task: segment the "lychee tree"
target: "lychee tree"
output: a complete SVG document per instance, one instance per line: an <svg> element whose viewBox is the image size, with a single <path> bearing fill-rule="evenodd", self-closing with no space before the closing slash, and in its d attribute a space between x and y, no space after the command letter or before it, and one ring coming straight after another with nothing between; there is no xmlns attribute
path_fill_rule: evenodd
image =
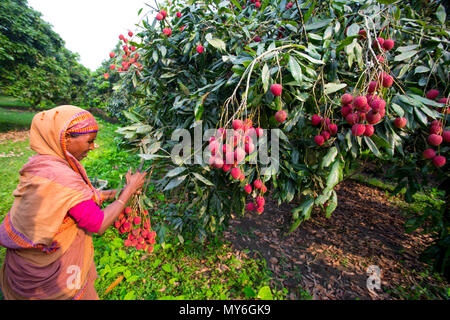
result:
<svg viewBox="0 0 450 320"><path fill-rule="evenodd" d="M279 204L297 200L300 204L292 213L291 232L310 216L316 206L330 216L337 206L336 185L355 168L359 159L369 154L383 161L394 162L400 188L407 187L408 198L419 190L418 176L431 174L442 182L448 178L447 161L449 155L448 134L449 32L444 5L437 1L408 1L329 1L210 1L170 1L148 12L142 22L142 30L136 35L142 42L127 40L121 63L130 59L129 46L134 46L139 54L139 66L132 63L119 72L124 79L124 85L134 85L135 106L124 112L131 124L118 130L137 146L143 159L152 160L159 170L158 188L175 196L179 201L174 212L164 217L156 228L161 242L169 230L175 234L204 236L208 231L215 232L234 213L244 214L246 210L264 211L264 195L268 188ZM192 145L190 157L186 154L174 160L168 154L178 142L172 139L173 131L186 128L194 137L196 130L219 129L218 134L204 139L201 149L211 152L203 164L192 163L197 147ZM278 157L270 157L271 164L262 175L264 164L256 155L262 148L268 148L269 154L275 153L272 145L262 137L279 138ZM415 169L404 174L405 167L416 163ZM449 237L446 230L439 237ZM443 213L440 222L448 219Z"/></svg>

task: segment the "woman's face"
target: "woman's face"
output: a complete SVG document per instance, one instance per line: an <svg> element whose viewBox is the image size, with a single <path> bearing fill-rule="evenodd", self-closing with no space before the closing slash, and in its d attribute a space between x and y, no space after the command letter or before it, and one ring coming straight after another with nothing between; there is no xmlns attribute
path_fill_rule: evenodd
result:
<svg viewBox="0 0 450 320"><path fill-rule="evenodd" d="M97 132L90 133L82 134L76 137L71 137L70 135L66 137L66 145L67 151L71 153L79 162L86 157L88 152L95 148L94 142L97 136Z"/></svg>

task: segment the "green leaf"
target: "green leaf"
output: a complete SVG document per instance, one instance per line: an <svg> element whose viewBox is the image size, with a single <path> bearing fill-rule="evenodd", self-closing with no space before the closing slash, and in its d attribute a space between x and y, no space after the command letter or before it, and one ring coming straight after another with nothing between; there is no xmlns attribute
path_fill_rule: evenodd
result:
<svg viewBox="0 0 450 320"><path fill-rule="evenodd" d="M167 263L167 264L162 265L162 270L169 273L170 271L171 273L173 269L172 265Z"/></svg>
<svg viewBox="0 0 450 320"><path fill-rule="evenodd" d="M326 208L326 218L329 218L333 212L334 212L337 207L338 203L337 192L336 194L335 190L332 190L332 195L330 199L328 199L328 205Z"/></svg>
<svg viewBox="0 0 450 320"><path fill-rule="evenodd" d="M395 2L397 0L377 0L378 3L383 4L391 4Z"/></svg>
<svg viewBox="0 0 450 320"><path fill-rule="evenodd" d="M178 177L174 179L171 180L166 186L163 190L163 191L167 191L172 189L176 187L182 183L185 179L187 176L188 175L183 175L185 176Z"/></svg>
<svg viewBox="0 0 450 320"><path fill-rule="evenodd" d="M345 83L326 83L324 87L324 93L327 94L333 93L338 91L346 87L348 85Z"/></svg>
<svg viewBox="0 0 450 320"><path fill-rule="evenodd" d="M441 4L440 4L436 12L436 15L438 19L441 23L441 24L445 24L446 16L446 14L444 6Z"/></svg>
<svg viewBox="0 0 450 320"><path fill-rule="evenodd" d="M244 293L246 298L254 298L256 297L256 293L250 286L246 286L243 290Z"/></svg>
<svg viewBox="0 0 450 320"><path fill-rule="evenodd" d="M269 286L264 286L259 290L258 295L257 297L262 300L273 300L273 296L271 290Z"/></svg>
<svg viewBox="0 0 450 320"><path fill-rule="evenodd" d="M139 122L140 121L137 117L137 116L132 113L128 111L124 110L123 113L125 117L131 121L135 122Z"/></svg>
<svg viewBox="0 0 450 320"><path fill-rule="evenodd" d="M402 46L397 48L396 51L403 52L405 52L413 50L419 47L419 45L415 44L414 45Z"/></svg>
<svg viewBox="0 0 450 320"><path fill-rule="evenodd" d="M300 83L302 82L302 73L301 68L299 64L296 59L292 56L290 56L289 59L289 69L292 75L297 82Z"/></svg>
<svg viewBox="0 0 450 320"><path fill-rule="evenodd" d="M300 206L292 210L294 220L295 220L293 224L291 226L288 232L288 234L296 230L302 221L309 219L312 209L314 205L314 198L313 198L309 196L300 204Z"/></svg>
<svg viewBox="0 0 450 320"><path fill-rule="evenodd" d="M398 105L399 104L392 103L391 106L394 111L401 117L405 116L404 115L404 111L403 108Z"/></svg>
<svg viewBox="0 0 450 320"><path fill-rule="evenodd" d="M242 8L238 1L234 0L231 0L232 3L241 11L242 11Z"/></svg>
<svg viewBox="0 0 450 320"><path fill-rule="evenodd" d="M195 120L197 120L197 121L201 120L204 110L203 104L201 100L199 100L194 109Z"/></svg>
<svg viewBox="0 0 450 320"><path fill-rule="evenodd" d="M173 169L166 173L165 177L172 177L176 176L181 173L185 171L187 169L184 167L178 167Z"/></svg>
<svg viewBox="0 0 450 320"><path fill-rule="evenodd" d="M190 95L190 92L188 88L182 83L180 82L182 81L178 80L178 85L179 83L180 88L185 95L188 96Z"/></svg>
<svg viewBox="0 0 450 320"><path fill-rule="evenodd" d="M304 16L304 23L307 23L313 12L316 5L317 1L314 1L310 6L308 10Z"/></svg>
<svg viewBox="0 0 450 320"><path fill-rule="evenodd" d="M414 111L419 121L425 126L426 126L428 121L427 122L427 118L426 115L423 114L418 107L414 107Z"/></svg>
<svg viewBox="0 0 450 320"><path fill-rule="evenodd" d="M360 29L359 25L356 23L354 23L350 25L347 30L347 37L354 36L358 35L358 33Z"/></svg>
<svg viewBox="0 0 450 320"><path fill-rule="evenodd" d="M315 64L323 64L325 63L321 60L316 59L304 53L298 51L294 51L297 52L295 53L302 57L306 59Z"/></svg>
<svg viewBox="0 0 450 320"><path fill-rule="evenodd" d="M382 155L378 149L378 148L375 143L374 143L370 137L364 136L364 140L373 154L379 158L382 158Z"/></svg>
<svg viewBox="0 0 450 320"><path fill-rule="evenodd" d="M333 32L333 28L334 29L332 25L328 26L324 33L323 38L325 40L331 38Z"/></svg>
<svg viewBox="0 0 450 320"><path fill-rule="evenodd" d="M325 156L322 160L321 166L324 168L328 167L335 159L338 153L337 147L333 146L334 147L330 148Z"/></svg>
<svg viewBox="0 0 450 320"><path fill-rule="evenodd" d="M415 50L413 50L411 51L404 52L394 57L394 61L401 61L409 59L414 56L419 52Z"/></svg>
<svg viewBox="0 0 450 320"><path fill-rule="evenodd" d="M214 184L210 181L201 175L197 173L193 172L192 173L197 179L201 181L207 185L214 186Z"/></svg>
<svg viewBox="0 0 450 320"><path fill-rule="evenodd" d="M328 190L324 189L323 193L316 198L314 202L316 206L317 205L323 205L330 197L332 193L332 190Z"/></svg>
<svg viewBox="0 0 450 320"><path fill-rule="evenodd" d="M414 72L415 74L420 73L425 73L431 70L428 67L424 66L419 66L415 68Z"/></svg>
<svg viewBox="0 0 450 320"><path fill-rule="evenodd" d="M223 40L219 39L207 39L208 42L214 47L220 50L225 51L226 51L226 44Z"/></svg>
<svg viewBox="0 0 450 320"><path fill-rule="evenodd" d="M135 291L131 290L133 291L128 291L126 295L124 296L123 300L135 300L136 298Z"/></svg>
<svg viewBox="0 0 450 320"><path fill-rule="evenodd" d="M332 19L326 19L324 20L323 20L309 24L305 25L305 30L308 31L318 29L328 25L329 24L334 20Z"/></svg>
<svg viewBox="0 0 450 320"><path fill-rule="evenodd" d="M339 160L336 160L333 164L332 169L331 167L330 173L327 178L327 183L326 181L327 189L332 190L338 183L342 174L342 169L341 164Z"/></svg>
<svg viewBox="0 0 450 320"><path fill-rule="evenodd" d="M428 99L424 97L419 96L415 94L409 94L409 97L414 99L414 100L418 101L423 104L426 105L438 107L442 107L442 104L439 103L433 100Z"/></svg>

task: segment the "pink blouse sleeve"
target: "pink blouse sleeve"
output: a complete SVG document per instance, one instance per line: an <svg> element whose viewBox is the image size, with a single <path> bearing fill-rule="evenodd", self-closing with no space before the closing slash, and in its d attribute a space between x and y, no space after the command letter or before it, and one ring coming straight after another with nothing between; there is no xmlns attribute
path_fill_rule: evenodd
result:
<svg viewBox="0 0 450 320"><path fill-rule="evenodd" d="M68 213L74 218L77 223L79 227L86 229L87 231L97 233L99 230L103 221L104 215L103 211L101 210L93 200L88 200L80 203L70 209Z"/></svg>

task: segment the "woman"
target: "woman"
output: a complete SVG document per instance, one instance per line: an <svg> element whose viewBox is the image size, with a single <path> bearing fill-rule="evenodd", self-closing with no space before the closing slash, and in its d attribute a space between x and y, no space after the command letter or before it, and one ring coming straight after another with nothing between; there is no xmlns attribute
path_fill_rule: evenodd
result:
<svg viewBox="0 0 450 320"><path fill-rule="evenodd" d="M0 227L0 245L7 248L4 262L0 272L0 287L6 299L98 299L94 284L97 274L93 259L93 248L92 233L101 234L114 222L132 196L142 188L146 173L138 173L131 175L129 171L126 176L127 183L117 199L103 210L99 209L103 200L115 198L116 191L100 192L92 186L80 161L94 148L94 141L97 135L98 126L92 114L78 107L66 105L36 114L32 122L30 132L30 147L38 154L31 157L21 170L19 183L13 194L14 202Z"/></svg>

